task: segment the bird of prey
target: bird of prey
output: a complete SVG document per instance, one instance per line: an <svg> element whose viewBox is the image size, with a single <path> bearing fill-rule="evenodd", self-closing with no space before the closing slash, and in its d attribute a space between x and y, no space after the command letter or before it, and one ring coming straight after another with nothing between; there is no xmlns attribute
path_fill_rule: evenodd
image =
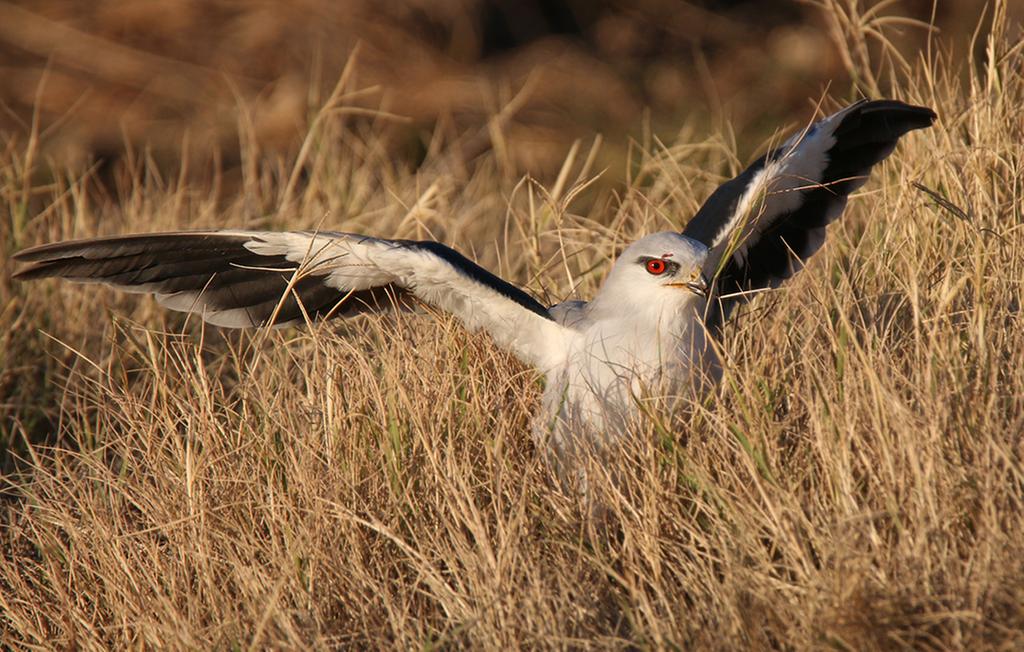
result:
<svg viewBox="0 0 1024 652"><path fill-rule="evenodd" d="M850 194L865 183L872 167L888 156L905 133L930 126L936 117L932 110L890 100L858 102L803 129L716 189L681 232L654 233L635 241L618 256L592 301L569 301L549 307L446 246L434 241L388 240L341 232L215 230L132 235L48 244L21 251L14 258L28 264L14 275L23 280L57 276L74 281L104 283L129 292L150 293L166 308L195 313L211 324L232 328L287 325L386 309L414 298L455 315L471 332L480 329L547 378L534 432L563 460L581 445L611 441L625 434L642 391L682 395L710 386L720 374L712 343L735 306L755 291L774 288L797 271L824 243L827 226L841 215Z"/></svg>

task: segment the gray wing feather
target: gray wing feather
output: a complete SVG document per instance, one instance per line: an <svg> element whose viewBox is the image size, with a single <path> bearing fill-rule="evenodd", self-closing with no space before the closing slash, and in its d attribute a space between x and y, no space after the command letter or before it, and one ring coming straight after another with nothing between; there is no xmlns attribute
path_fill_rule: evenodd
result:
<svg viewBox="0 0 1024 652"><path fill-rule="evenodd" d="M865 183L872 167L891 154L901 136L910 131L930 126L936 118L933 110L890 100L860 101L814 124L764 156L713 193L682 232L711 248L707 271L715 275L714 295L719 298L708 320L717 328L735 305L758 290L776 287L801 269L806 260L824 244L827 225L837 219L844 210L848 196Z"/></svg>
<svg viewBox="0 0 1024 652"><path fill-rule="evenodd" d="M295 275L300 265L283 255L261 255L245 247L258 235L254 232L208 231L147 234L54 243L21 251L14 259L30 263L14 275L15 279L24 280L58 277L77 282L103 283L128 292L155 294L159 303L173 310L198 313L208 322L225 327L282 326L298 324L305 320L350 315L405 305L407 292L392 283L345 292L325 284L323 274Z"/></svg>
<svg viewBox="0 0 1024 652"><path fill-rule="evenodd" d="M56 276L74 281L104 283L126 291L155 294L158 301L169 309L197 313L207 322L226 327L281 326L317 319L410 306L413 297L454 314L471 330L484 329L501 345L513 351L524 361L543 367L555 364L564 350L562 338L565 331L533 297L440 243L381 239L347 233L231 231L226 230L138 235L49 244L19 252L14 258L27 264L14 276L22 281Z"/></svg>

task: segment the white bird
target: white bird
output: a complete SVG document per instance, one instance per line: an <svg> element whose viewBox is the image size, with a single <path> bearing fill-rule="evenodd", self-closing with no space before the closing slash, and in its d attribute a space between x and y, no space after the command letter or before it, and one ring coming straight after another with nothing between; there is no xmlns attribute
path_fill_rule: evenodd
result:
<svg viewBox="0 0 1024 652"><path fill-rule="evenodd" d="M824 244L826 226L840 216L850 193L865 183L871 167L889 155L905 132L930 126L936 117L930 109L884 100L858 102L808 127L756 161L741 174L718 188L682 231L651 234L626 247L591 302L569 301L548 307L449 248L434 241L386 240L348 233L221 230L133 235L49 244L21 251L14 258L30 263L14 276L21 279L60 277L79 282L101 282L130 292L153 293L163 307L198 314L208 323L231 328L292 324L391 308L412 296L456 316L471 332L482 328L499 344L546 375L546 386L534 430L563 460L580 446L624 436L641 394L690 395L709 386L718 376L720 366L710 343L735 305L757 290L775 288Z"/></svg>

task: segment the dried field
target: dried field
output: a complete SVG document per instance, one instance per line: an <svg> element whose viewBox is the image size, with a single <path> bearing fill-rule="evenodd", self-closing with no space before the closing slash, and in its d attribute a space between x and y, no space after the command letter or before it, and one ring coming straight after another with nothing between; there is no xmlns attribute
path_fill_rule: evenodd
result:
<svg viewBox="0 0 1024 652"><path fill-rule="evenodd" d="M997 3L993 27L978 36L982 60L936 46L881 73L864 59L866 32L840 21L850 40L842 55L859 86L831 89L828 110L862 93L885 94L936 108L936 127L908 135L830 231L829 244L792 283L753 302L734 323L721 347L729 364L716 398L686 414L650 413L609 476L593 472L595 495L609 510L604 520L588 519L583 501L562 489L531 442L528 423L540 391L536 374L443 314L406 314L279 331L223 332L163 311L151 300L68 283L14 284L8 254L31 244L74 237L192 227L326 228L445 241L548 301L591 294L622 244L651 231L679 227L717 183L740 167L731 135L685 130L672 143L636 142L618 185L598 180L601 142L588 140L563 152L562 172L549 183L522 177L504 156L498 128L485 153L471 162L440 133L419 168L397 161L378 133L391 114L350 115L347 100L364 97L350 73L311 121L303 147L288 159L241 148L238 186L225 198L220 176L192 167L170 175L143 149L132 149L104 184L93 167L46 167L36 138L8 138L0 162L0 415L4 449L0 510L0 640L9 649L155 647L173 649L299 648L1010 649L1024 648L1024 44L1019 28L997 18L1008 3Z"/></svg>

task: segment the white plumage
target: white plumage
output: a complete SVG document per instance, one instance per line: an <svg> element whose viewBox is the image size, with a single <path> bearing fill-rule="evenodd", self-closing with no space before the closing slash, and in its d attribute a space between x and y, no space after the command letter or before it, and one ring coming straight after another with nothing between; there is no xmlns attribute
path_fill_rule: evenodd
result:
<svg viewBox="0 0 1024 652"><path fill-rule="evenodd" d="M209 323L227 327L278 326L408 304L409 296L456 315L469 330L481 330L546 376L545 391L533 430L564 459L572 456L580 444L600 442L623 435L641 397L649 395L690 398L715 383L721 369L710 343L732 308L753 290L772 288L801 268L805 260L823 245L826 226L840 215L850 192L864 183L872 166L888 155L904 132L929 126L936 116L930 110L891 101L857 103L801 131L716 190L683 231L652 234L633 243L620 254L591 302L572 301L548 307L440 243L387 240L336 232L274 232L227 230L139 235L45 245L17 253L16 258L31 263L16 275L24 279L56 276L83 282L102 282L128 291L152 293L169 309L198 313Z"/></svg>

